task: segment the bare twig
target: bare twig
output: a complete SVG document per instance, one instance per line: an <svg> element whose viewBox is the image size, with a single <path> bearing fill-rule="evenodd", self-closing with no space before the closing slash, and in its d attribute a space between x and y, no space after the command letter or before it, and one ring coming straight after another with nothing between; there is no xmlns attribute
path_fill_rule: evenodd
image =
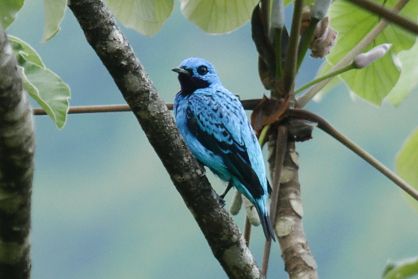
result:
<svg viewBox="0 0 418 279"><path fill-rule="evenodd" d="M230 216L222 207L219 202L219 197L213 190L204 174L204 170L186 147L176 128L174 120L133 51L129 43L116 25L114 18L101 0L70 0L69 6L82 28L89 43L93 48L113 78L120 91L132 110L154 149L170 175L172 181L196 220L215 256L229 277L239 279L246 278L250 279L261 278L260 272L251 253L237 227Z"/></svg>
<svg viewBox="0 0 418 279"><path fill-rule="evenodd" d="M125 105L109 105L103 106L97 105L95 106L88 106L74 107L70 108L69 113L90 113L109 112L113 112L130 111L129 106ZM376 165L371 161L367 160L359 154L358 155L364 159L372 166L381 172L390 179L397 185L402 188L416 199L418 198L418 195L414 189L408 184L398 176L394 173L390 171L389 176L382 172L383 169L388 169L377 160ZM309 112L304 110L294 109L289 109L289 117L300 118L306 117L306 119L312 121L316 122L315 117L318 120L323 119L316 115L316 116ZM262 100L260 99L251 99L249 100L243 100L241 101L245 109L250 110L254 109L257 104ZM46 115L43 109L37 108L33 110L35 115ZM172 104L167 104L167 109L172 109ZM362 150L363 154L369 154L358 146L357 147ZM345 136L341 134L341 136L349 141ZM304 116L300 115L297 114L303 112ZM319 128L326 127L325 125L323 126L318 126ZM351 150L355 151L345 144ZM380 167L376 166L380 164ZM312 117L311 119L307 118Z"/></svg>
<svg viewBox="0 0 418 279"><path fill-rule="evenodd" d="M0 278L15 279L26 279L30 278L31 265L29 236L31 223L31 197L34 166L33 158L35 146L31 110L27 96L23 93L21 75L18 71L16 59L7 40L6 34L0 26Z"/></svg>
<svg viewBox="0 0 418 279"><path fill-rule="evenodd" d="M252 226L247 216L245 220L244 231L244 238L246 242L246 243L248 247L250 242L251 236L251 232Z"/></svg>
<svg viewBox="0 0 418 279"><path fill-rule="evenodd" d="M385 19L390 22L395 24L406 30L418 35L418 24L412 21L407 18L400 16L395 12L382 6L368 0L346 0L368 11Z"/></svg>
<svg viewBox="0 0 418 279"><path fill-rule="evenodd" d="M116 112L127 112L131 111L130 105L119 104L114 105L102 105L80 106L76 106L70 107L68 113L71 114L95 113ZM260 99L249 99L247 100L242 100L241 102L246 110L250 110L254 109L257 104L262 100ZM33 108L33 115L47 115L45 111L41 108ZM166 104L168 110L172 110L174 104Z"/></svg>
<svg viewBox="0 0 418 279"><path fill-rule="evenodd" d="M319 128L327 133L333 137L355 153L388 178L403 190L411 196L418 201L418 191L384 165L374 157L337 130L330 124L324 119L319 116L308 111L304 110L295 109L289 111L289 117L296 118L308 120L317 123Z"/></svg>

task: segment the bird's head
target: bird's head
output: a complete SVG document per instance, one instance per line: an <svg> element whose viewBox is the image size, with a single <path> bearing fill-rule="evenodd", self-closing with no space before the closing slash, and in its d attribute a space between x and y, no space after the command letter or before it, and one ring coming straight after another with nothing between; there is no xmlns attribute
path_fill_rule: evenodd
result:
<svg viewBox="0 0 418 279"><path fill-rule="evenodd" d="M218 76L213 65L206 60L201 58L195 58L193 57L185 59L177 68L172 69L173 71L178 73L178 77L181 87L181 92L187 95L191 94L197 89L201 88L205 88L217 83L220 84L220 81Z"/></svg>

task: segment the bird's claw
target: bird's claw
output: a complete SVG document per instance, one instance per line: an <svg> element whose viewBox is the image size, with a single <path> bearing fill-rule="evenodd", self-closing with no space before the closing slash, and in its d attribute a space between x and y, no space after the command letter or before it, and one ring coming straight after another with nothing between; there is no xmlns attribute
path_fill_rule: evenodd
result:
<svg viewBox="0 0 418 279"><path fill-rule="evenodd" d="M226 203L224 198L225 196L224 195L220 195L218 198L219 204L220 202L221 207L225 207Z"/></svg>

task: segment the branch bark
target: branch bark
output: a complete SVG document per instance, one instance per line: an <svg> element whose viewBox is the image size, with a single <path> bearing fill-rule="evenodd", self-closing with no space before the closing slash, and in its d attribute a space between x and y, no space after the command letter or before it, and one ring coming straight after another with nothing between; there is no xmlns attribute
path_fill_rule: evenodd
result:
<svg viewBox="0 0 418 279"><path fill-rule="evenodd" d="M113 17L101 0L71 0L69 6L76 17L88 41L109 71L122 94L132 110L169 174L173 182L204 234L215 256L230 278L261 278L260 272L251 253L246 245L244 240L230 216L220 205L218 195L214 192L205 175L203 169L187 149L177 131L172 117L165 104L160 98L156 90L133 51L128 42L118 28Z"/></svg>
<svg viewBox="0 0 418 279"><path fill-rule="evenodd" d="M30 222L31 196L33 173L34 137L32 121L32 112L26 96L23 92L21 77L16 63L16 59L8 42L5 32L0 28L0 278L21 279L30 278L31 265L29 236L30 230Z"/></svg>
<svg viewBox="0 0 418 279"><path fill-rule="evenodd" d="M288 273L290 279L318 279L316 262L308 245L305 235L302 221L303 209L301 198L301 193L298 175L298 155L295 149L295 141L288 140L285 151L283 166L281 169L279 193L279 199L277 205L277 210L275 222L273 222L285 265L285 269ZM276 139L269 141L269 147L271 151L269 160L271 173L274 173L279 166L275 165L276 151Z"/></svg>

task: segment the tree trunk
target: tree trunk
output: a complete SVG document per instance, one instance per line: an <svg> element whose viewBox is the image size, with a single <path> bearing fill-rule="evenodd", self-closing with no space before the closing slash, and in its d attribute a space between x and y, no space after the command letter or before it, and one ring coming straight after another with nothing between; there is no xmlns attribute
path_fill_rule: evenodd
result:
<svg viewBox="0 0 418 279"><path fill-rule="evenodd" d="M23 91L21 75L17 66L15 57L4 32L0 27L0 278L9 279L23 279L30 278L31 263L30 256L30 243L29 239L30 227L31 196L33 173L34 138L31 109L26 95Z"/></svg>

